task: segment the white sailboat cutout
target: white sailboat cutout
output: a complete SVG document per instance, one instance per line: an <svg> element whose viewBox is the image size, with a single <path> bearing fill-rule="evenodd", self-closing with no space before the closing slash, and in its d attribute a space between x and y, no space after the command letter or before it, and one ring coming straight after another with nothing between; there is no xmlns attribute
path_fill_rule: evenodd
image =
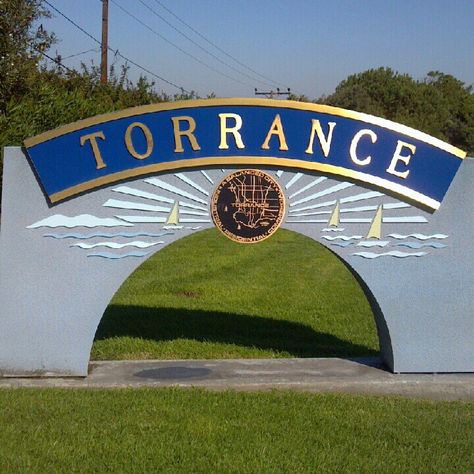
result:
<svg viewBox="0 0 474 474"><path fill-rule="evenodd" d="M368 239L372 238L380 240L382 232L382 209L383 209L382 205L379 205L377 209L366 237Z"/></svg>
<svg viewBox="0 0 474 474"><path fill-rule="evenodd" d="M167 219L165 224L164 229L180 229L184 227L179 225L179 207L178 202L175 201L172 209Z"/></svg>
<svg viewBox="0 0 474 474"><path fill-rule="evenodd" d="M331 214L326 228L322 229L322 232L341 232L345 230L344 228L340 228L339 226L340 222L340 203L338 199L334 208Z"/></svg>
<svg viewBox="0 0 474 474"><path fill-rule="evenodd" d="M382 233L383 211L383 206L384 205L380 204L377 209L374 217L372 221L368 232L366 236L366 240L358 243L357 246L368 247L384 247L390 243L389 241L385 241L381 240ZM375 239L373 240L368 240L369 239Z"/></svg>
<svg viewBox="0 0 474 474"><path fill-rule="evenodd" d="M340 204L339 200L338 200L334 209L330 217L328 224L329 227L339 227L340 219Z"/></svg>

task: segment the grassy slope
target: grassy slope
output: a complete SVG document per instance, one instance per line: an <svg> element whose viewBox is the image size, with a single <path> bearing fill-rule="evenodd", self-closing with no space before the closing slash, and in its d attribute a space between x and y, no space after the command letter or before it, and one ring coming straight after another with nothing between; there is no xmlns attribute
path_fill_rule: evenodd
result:
<svg viewBox="0 0 474 474"><path fill-rule="evenodd" d="M265 393L204 392L197 390L50 390L0 389L0 472L53 472L288 473L362 472L405 473L470 473L474 471L473 444L474 404L385 398L279 392ZM360 288L328 250L294 233L281 232L259 246L240 246L211 231L206 231L174 244L145 263L115 297L100 328L92 353L98 358L181 357L268 357L374 353L378 347L372 315Z"/></svg>
<svg viewBox="0 0 474 474"><path fill-rule="evenodd" d="M342 263L321 245L296 233L280 230L268 240L255 245L242 245L231 241L214 229L194 234L159 252L143 264L116 294L100 325L92 351L93 359L278 357L349 356L375 354L379 348L372 313L360 287Z"/></svg>
<svg viewBox="0 0 474 474"><path fill-rule="evenodd" d="M471 473L474 469L474 444L472 434L474 423L473 404L458 402L436 402L339 395L316 395L296 393L216 393L167 389L157 390L74 391L70 390L0 390L0 472L150 472L289 473L360 472L375 473Z"/></svg>

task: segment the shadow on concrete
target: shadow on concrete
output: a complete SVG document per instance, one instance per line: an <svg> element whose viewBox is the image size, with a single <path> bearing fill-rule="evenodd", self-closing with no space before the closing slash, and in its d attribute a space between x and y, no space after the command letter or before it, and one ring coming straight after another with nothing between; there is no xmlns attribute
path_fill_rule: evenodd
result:
<svg viewBox="0 0 474 474"><path fill-rule="evenodd" d="M160 341L168 341L180 338L202 341L235 344L241 346L284 352L296 357L343 357L374 356L380 353L363 345L354 344L330 334L316 331L307 325L296 322L248 315L171 308L151 308L135 306L110 305L104 315L98 328L95 341L124 336Z"/></svg>

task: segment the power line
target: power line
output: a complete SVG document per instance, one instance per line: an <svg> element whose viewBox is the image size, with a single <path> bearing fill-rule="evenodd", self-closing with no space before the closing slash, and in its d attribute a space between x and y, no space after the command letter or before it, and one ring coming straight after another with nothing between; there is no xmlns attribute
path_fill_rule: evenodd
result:
<svg viewBox="0 0 474 474"><path fill-rule="evenodd" d="M113 51L116 55L120 57L124 60L135 66L145 72L151 75L172 86L178 89L182 92L187 94L191 94L193 93L176 84L160 76L146 68L140 65L131 59L123 55L118 51L120 50L112 50L110 47L109 50Z"/></svg>
<svg viewBox="0 0 474 474"><path fill-rule="evenodd" d="M80 26L60 11L53 5L47 0L43 0L46 4L63 17L81 31L91 39L97 43L97 44L101 45L101 42L94 37Z"/></svg>
<svg viewBox="0 0 474 474"><path fill-rule="evenodd" d="M108 50L119 56L126 61L127 61L136 67L156 78L176 88L185 93L190 94L192 93L182 87L168 80L144 67L127 57L122 54L118 51L109 46ZM60 15L91 39L98 44L101 45L101 42L96 38L75 22L59 10L47 0L43 0L45 3Z"/></svg>
<svg viewBox="0 0 474 474"><path fill-rule="evenodd" d="M209 50L198 43L174 25L161 15L154 9L148 5L142 0L138 0L143 6L173 29L190 42L210 56L214 59L219 62L225 66L242 75L253 81L259 82L268 86L272 85L242 71L225 61L220 58Z"/></svg>
<svg viewBox="0 0 474 474"><path fill-rule="evenodd" d="M80 52L70 55L60 58L63 60L69 59L91 52L96 52L101 51L97 48L94 48L90 49Z"/></svg>
<svg viewBox="0 0 474 474"><path fill-rule="evenodd" d="M132 13L123 7L114 0L111 0L112 3L129 16L160 38L164 41L171 45L187 56L191 58L203 66L216 73L222 76L246 86L251 86L251 84L243 82L236 78L226 74L213 67L191 54L186 51L180 47L152 28L137 17Z"/></svg>
<svg viewBox="0 0 474 474"><path fill-rule="evenodd" d="M155 2L168 12L171 15L201 38L216 49L234 61L241 66L269 82L275 86L280 84L278 82L261 74L252 68L246 65L230 54L224 50L219 46L210 40L182 19L160 1L159 0L155 0Z"/></svg>
<svg viewBox="0 0 474 474"><path fill-rule="evenodd" d="M69 72L74 74L77 72L72 69L69 68L63 64L57 59L53 58L40 49L34 46L33 47L34 49L41 54L59 66L63 68Z"/></svg>
<svg viewBox="0 0 474 474"><path fill-rule="evenodd" d="M114 50L113 48L109 47L108 49L118 56L145 72L174 87L182 92L189 94L193 94L191 92L176 84L172 82L153 72L137 63L131 59L120 53L118 49Z"/></svg>

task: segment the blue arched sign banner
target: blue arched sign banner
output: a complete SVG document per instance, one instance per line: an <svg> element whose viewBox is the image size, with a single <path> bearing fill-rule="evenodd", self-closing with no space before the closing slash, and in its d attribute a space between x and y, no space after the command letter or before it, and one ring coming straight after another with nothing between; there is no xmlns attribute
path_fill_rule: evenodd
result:
<svg viewBox="0 0 474 474"><path fill-rule="evenodd" d="M416 130L376 117L332 107L298 102L249 99L214 99L148 105L80 121L26 140L24 144L45 194L53 204L107 184L162 171L210 166L245 165L311 170L342 177L383 190L431 210L438 208L465 155L463 151Z"/></svg>

